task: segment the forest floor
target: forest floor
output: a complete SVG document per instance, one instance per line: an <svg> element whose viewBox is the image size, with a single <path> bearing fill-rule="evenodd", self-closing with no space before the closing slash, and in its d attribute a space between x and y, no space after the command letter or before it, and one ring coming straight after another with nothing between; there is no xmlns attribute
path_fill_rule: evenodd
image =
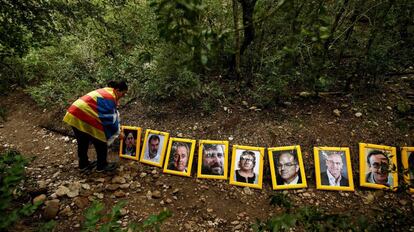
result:
<svg viewBox="0 0 414 232"><path fill-rule="evenodd" d="M289 198L294 208L313 206L328 214L350 215L354 217L365 215L374 223L382 222L394 230L414 230L413 220L398 220L414 214L414 195L404 191L394 192L359 187L358 143L362 142L400 147L414 145L414 122L413 111L401 113L400 104L410 104L414 108L414 76L388 78L383 91L362 91L357 95L332 94L315 98L295 97L281 106L271 110L260 110L241 101L236 105L221 105L215 112L205 113L195 110L186 110L171 106L149 107L138 101L133 101L119 109L124 125L169 132L171 137L181 137L193 139L230 140L230 145L245 145L267 147L301 145L308 187L303 189L278 191L272 190L268 159L265 155L263 188L259 190L230 185L228 181L196 178L197 155L195 155L191 177L176 176L163 173L162 169L134 161L118 158L116 145L111 148L109 159L120 163L120 168L112 174L94 172L82 175L77 168L76 144L73 139L55 131L70 131L61 121L64 111L53 112L40 108L21 90L0 98L1 107L7 110L7 119L0 122L0 151L11 148L17 149L27 157L35 158L26 168L28 179L23 189L33 198L44 193L47 201L56 202L47 206L43 205L34 215L16 224L12 231L32 231L37 224L52 216L57 222L56 231L79 231L82 226L84 210L95 200L103 201L109 210L119 200L127 200L127 204L122 211L121 224L125 226L132 222L143 222L148 216L169 208L173 215L162 224L160 231L250 231L257 218L262 221L287 211L284 207L270 204L271 197L277 193L282 193ZM354 192L316 190L313 152L313 146L341 146L350 148L355 187ZM94 148L90 147L90 155L94 157Z"/></svg>

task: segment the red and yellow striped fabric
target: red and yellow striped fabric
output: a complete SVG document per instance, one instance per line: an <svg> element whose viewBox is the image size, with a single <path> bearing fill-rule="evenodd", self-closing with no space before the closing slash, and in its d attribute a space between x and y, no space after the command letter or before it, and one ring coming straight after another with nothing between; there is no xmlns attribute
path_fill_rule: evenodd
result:
<svg viewBox="0 0 414 232"><path fill-rule="evenodd" d="M120 131L117 107L117 100L113 88L103 88L91 92L76 100L68 109L63 121L72 126L104 142L114 141L112 140L119 135Z"/></svg>

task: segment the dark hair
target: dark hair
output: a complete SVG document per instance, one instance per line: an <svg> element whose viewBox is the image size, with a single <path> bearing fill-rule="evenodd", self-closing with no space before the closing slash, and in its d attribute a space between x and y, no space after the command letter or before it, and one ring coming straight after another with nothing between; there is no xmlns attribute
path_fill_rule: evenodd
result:
<svg viewBox="0 0 414 232"><path fill-rule="evenodd" d="M150 143L152 140L156 140L160 141L160 137L157 135L151 135L149 138L148 142Z"/></svg>
<svg viewBox="0 0 414 232"><path fill-rule="evenodd" d="M252 156L253 158L253 163L255 166L256 162L256 157L254 152L249 150L245 150L245 152L244 150L240 156L240 160L238 161L241 161L241 158L244 156Z"/></svg>
<svg viewBox="0 0 414 232"><path fill-rule="evenodd" d="M213 149L217 150L222 148L224 152L224 150L223 146L225 145L217 144L204 144L203 147L203 152L207 150Z"/></svg>
<svg viewBox="0 0 414 232"><path fill-rule="evenodd" d="M108 87L110 87L116 89L120 91L126 91L128 90L128 86L125 80L116 81L112 80L108 82Z"/></svg>
<svg viewBox="0 0 414 232"><path fill-rule="evenodd" d="M386 154L382 151L378 150L374 150L370 152L369 153L367 156L367 162L369 165L370 166L371 166L370 161L370 157L373 155L382 155L387 158Z"/></svg>
<svg viewBox="0 0 414 232"><path fill-rule="evenodd" d="M278 155L278 152L274 151L273 153L273 157L277 159L275 159L276 161L276 165L279 161L280 159L280 156L284 154L288 154L292 156L294 158L294 162L299 163L298 160L297 154L296 150L285 150L281 151Z"/></svg>

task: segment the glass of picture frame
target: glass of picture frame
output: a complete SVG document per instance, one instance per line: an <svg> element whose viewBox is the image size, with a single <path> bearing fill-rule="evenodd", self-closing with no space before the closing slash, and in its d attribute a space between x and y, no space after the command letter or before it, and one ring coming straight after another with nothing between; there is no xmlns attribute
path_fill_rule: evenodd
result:
<svg viewBox="0 0 414 232"><path fill-rule="evenodd" d="M351 163L350 154L349 148L345 147L314 147L315 172L317 189L328 190L350 191L354 191L354 186Z"/></svg>
<svg viewBox="0 0 414 232"><path fill-rule="evenodd" d="M414 147L402 147L401 150L401 159L404 170L404 178L405 182L408 186L410 192L414 194Z"/></svg>
<svg viewBox="0 0 414 232"><path fill-rule="evenodd" d="M140 146L141 138L142 128L138 127L128 126L121 126L121 131L124 135L124 137L120 142L119 156L122 158L137 160L138 160L138 155L140 150Z"/></svg>
<svg viewBox="0 0 414 232"><path fill-rule="evenodd" d="M159 167L162 167L169 137L169 133L155 130L147 129L146 132L142 150L140 158L140 162L151 165Z"/></svg>
<svg viewBox="0 0 414 232"><path fill-rule="evenodd" d="M230 174L230 184L239 186L243 186L248 187L260 189L262 188L263 164L264 148L260 147L245 146L239 145L234 145L232 152L232 160Z"/></svg>
<svg viewBox="0 0 414 232"><path fill-rule="evenodd" d="M198 161L198 165L197 178L223 179L227 179L228 167L228 151L229 143L228 141L206 140L199 140L199 146L198 153L199 151Z"/></svg>
<svg viewBox="0 0 414 232"><path fill-rule="evenodd" d="M301 149L299 145L292 146L274 147L268 148L268 152L270 168L271 173L272 185L274 190L289 189L306 188L307 186L305 171L302 156Z"/></svg>
<svg viewBox="0 0 414 232"><path fill-rule="evenodd" d="M395 190L398 185L397 163L396 152L396 148L390 146L370 144L364 143L360 143L359 146L360 168L360 185L364 187L374 188L379 189L390 189Z"/></svg>
<svg viewBox="0 0 414 232"><path fill-rule="evenodd" d="M176 175L187 176L191 176L191 171L193 158L195 147L196 140L181 138L170 138L168 146L168 150L164 167L163 172Z"/></svg>

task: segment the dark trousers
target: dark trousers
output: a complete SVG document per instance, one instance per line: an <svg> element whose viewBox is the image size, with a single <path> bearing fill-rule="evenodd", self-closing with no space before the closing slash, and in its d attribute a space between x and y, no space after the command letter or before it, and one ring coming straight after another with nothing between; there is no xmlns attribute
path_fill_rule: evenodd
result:
<svg viewBox="0 0 414 232"><path fill-rule="evenodd" d="M108 147L106 142L103 142L95 138L88 134L81 131L74 127L72 127L73 130L77 141L78 147L77 151L78 151L79 164L79 168L83 168L88 166L89 165L89 161L87 153L88 151L89 145L91 142L94 146L97 154L97 169L103 169L107 164L107 151Z"/></svg>

